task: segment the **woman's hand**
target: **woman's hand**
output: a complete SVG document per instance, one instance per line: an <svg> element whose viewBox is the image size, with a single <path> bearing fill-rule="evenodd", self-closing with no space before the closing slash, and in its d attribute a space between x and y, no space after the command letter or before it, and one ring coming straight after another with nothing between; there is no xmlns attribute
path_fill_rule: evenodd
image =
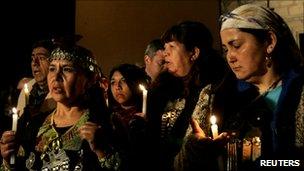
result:
<svg viewBox="0 0 304 171"><path fill-rule="evenodd" d="M81 138L81 139L86 140L89 144L90 147L92 151L96 153L99 158L101 158L105 155L104 154L103 150L98 148L101 145L96 144L96 133L98 129L101 129L101 126L91 122L86 122L84 125L79 128L79 134Z"/></svg>
<svg viewBox="0 0 304 171"><path fill-rule="evenodd" d="M226 131L222 133L214 139L211 139L213 138L207 136L201 128L196 120L192 118L190 122L193 131L191 135L186 143L185 147L187 152L194 153L198 153L195 155L200 155L204 158L205 157L209 157L211 160L213 157L217 157L220 153L221 154L226 145L229 140L230 137Z"/></svg>
<svg viewBox="0 0 304 171"><path fill-rule="evenodd" d="M0 143L1 155L4 160L8 163L10 159L10 157L16 150L16 137L14 131L5 131L2 135Z"/></svg>
<svg viewBox="0 0 304 171"><path fill-rule="evenodd" d="M144 113L135 113L134 115L138 116L139 117L144 119L145 121L146 119L146 114Z"/></svg>
<svg viewBox="0 0 304 171"><path fill-rule="evenodd" d="M208 139L215 142L215 143L222 144L223 144L223 146L228 142L230 137L227 132L224 132L222 133L214 139L209 138L211 137L206 137L205 133L204 132L201 128L196 120L192 118L190 121L191 126L193 131L194 136L199 140L206 140Z"/></svg>
<svg viewBox="0 0 304 171"><path fill-rule="evenodd" d="M198 139L200 139L207 138L204 132L199 125L197 121L193 118L191 118L190 122L193 132L194 136Z"/></svg>

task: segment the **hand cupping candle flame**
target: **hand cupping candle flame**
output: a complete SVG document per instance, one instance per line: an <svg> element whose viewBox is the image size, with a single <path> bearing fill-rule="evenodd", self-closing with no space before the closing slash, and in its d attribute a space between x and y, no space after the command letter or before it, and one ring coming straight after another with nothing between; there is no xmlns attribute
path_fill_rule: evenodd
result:
<svg viewBox="0 0 304 171"><path fill-rule="evenodd" d="M216 118L213 114L210 118L211 126L211 130L213 138L214 139L218 137L218 127L216 123Z"/></svg>

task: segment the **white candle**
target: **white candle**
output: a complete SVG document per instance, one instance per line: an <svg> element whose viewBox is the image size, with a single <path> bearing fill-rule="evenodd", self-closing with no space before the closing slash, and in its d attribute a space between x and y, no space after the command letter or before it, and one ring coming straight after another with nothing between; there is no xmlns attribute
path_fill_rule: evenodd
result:
<svg viewBox="0 0 304 171"><path fill-rule="evenodd" d="M211 129L213 138L214 140L218 135L218 127L216 123L216 118L213 114L210 118L211 125Z"/></svg>
<svg viewBox="0 0 304 171"><path fill-rule="evenodd" d="M27 82L26 84L25 82L24 86L23 90L24 88L25 98L25 107L28 103L29 99L29 90Z"/></svg>
<svg viewBox="0 0 304 171"><path fill-rule="evenodd" d="M14 106L14 108L12 108L12 113L13 111L12 118L12 131L16 132L17 131L18 117L17 110ZM10 164L15 164L15 154L12 154L10 158Z"/></svg>
<svg viewBox="0 0 304 171"><path fill-rule="evenodd" d="M13 108L12 109L12 113L13 111L12 118L12 131L16 132L17 131L17 127L18 119L17 109L15 107Z"/></svg>
<svg viewBox="0 0 304 171"><path fill-rule="evenodd" d="M143 98L142 109L142 113L145 114L146 114L147 102L147 94L148 92L143 85L140 84L139 87L143 92Z"/></svg>

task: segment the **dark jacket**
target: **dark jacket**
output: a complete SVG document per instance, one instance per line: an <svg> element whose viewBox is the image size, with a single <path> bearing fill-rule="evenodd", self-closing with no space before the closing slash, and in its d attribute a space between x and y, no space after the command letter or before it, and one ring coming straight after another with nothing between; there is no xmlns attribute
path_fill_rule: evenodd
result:
<svg viewBox="0 0 304 171"><path fill-rule="evenodd" d="M260 96L256 88L250 84L245 82L236 80L234 77L229 77L220 87L208 86L203 89L203 93L200 99L209 98L213 95L214 99L212 103L207 100L202 100L199 116L195 116L206 120L200 120L201 125L208 125L210 120L207 120L209 114L206 108L213 107L213 112L220 117L219 128L219 132L236 132L236 139L241 140L237 149L238 170L269 170L269 167L260 167L260 160L276 160L280 159L289 160L301 160L301 167L271 167L275 170L287 169L288 170L299 170L303 169L304 150L304 137L303 139L304 125L303 121L304 115L304 74L303 70L293 70L282 75L282 89L276 109L272 111L267 104L263 96ZM212 144L205 143L194 141L190 133L185 140L181 151L176 158L176 165L184 168L180 170L188 170L196 168L209 168L209 170L218 170L218 168L212 166L212 161L216 161L218 156L221 154L221 149ZM242 145L244 139L253 135L257 135L261 137L261 155L254 163L247 160L243 160ZM226 167L226 151L222 151L223 162L223 166ZM205 132L209 133L211 127L206 127Z"/></svg>

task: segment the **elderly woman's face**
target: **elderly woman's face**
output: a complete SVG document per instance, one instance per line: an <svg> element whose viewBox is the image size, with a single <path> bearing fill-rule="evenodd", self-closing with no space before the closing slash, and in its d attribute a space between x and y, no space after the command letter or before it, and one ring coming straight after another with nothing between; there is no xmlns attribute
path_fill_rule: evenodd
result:
<svg viewBox="0 0 304 171"><path fill-rule="evenodd" d="M251 34L243 32L238 29L230 28L232 29L226 29L220 32L222 43L223 48L226 54L226 59L230 67L238 79L241 79L250 82L254 81L265 74L267 72L266 63L266 56L265 58L266 46L263 44L258 42L256 38Z"/></svg>
<svg viewBox="0 0 304 171"><path fill-rule="evenodd" d="M49 89L52 96L55 101L63 103L72 103L84 94L86 86L88 81L83 72L75 67L75 66L71 61L60 59L56 59L58 60L54 60L50 63L48 77L47 77Z"/></svg>
<svg viewBox="0 0 304 171"><path fill-rule="evenodd" d="M112 76L111 79L110 83L111 85L111 91L114 98L119 104L123 105L127 105L127 104L131 98L132 97L132 93L126 82L125 78L123 76L119 71L115 71Z"/></svg>
<svg viewBox="0 0 304 171"><path fill-rule="evenodd" d="M166 64L165 65L167 68L169 72L178 77L182 77L187 75L189 73L193 63L190 60L192 52L188 52L183 44L177 41L170 41L172 42L165 43L165 60Z"/></svg>

